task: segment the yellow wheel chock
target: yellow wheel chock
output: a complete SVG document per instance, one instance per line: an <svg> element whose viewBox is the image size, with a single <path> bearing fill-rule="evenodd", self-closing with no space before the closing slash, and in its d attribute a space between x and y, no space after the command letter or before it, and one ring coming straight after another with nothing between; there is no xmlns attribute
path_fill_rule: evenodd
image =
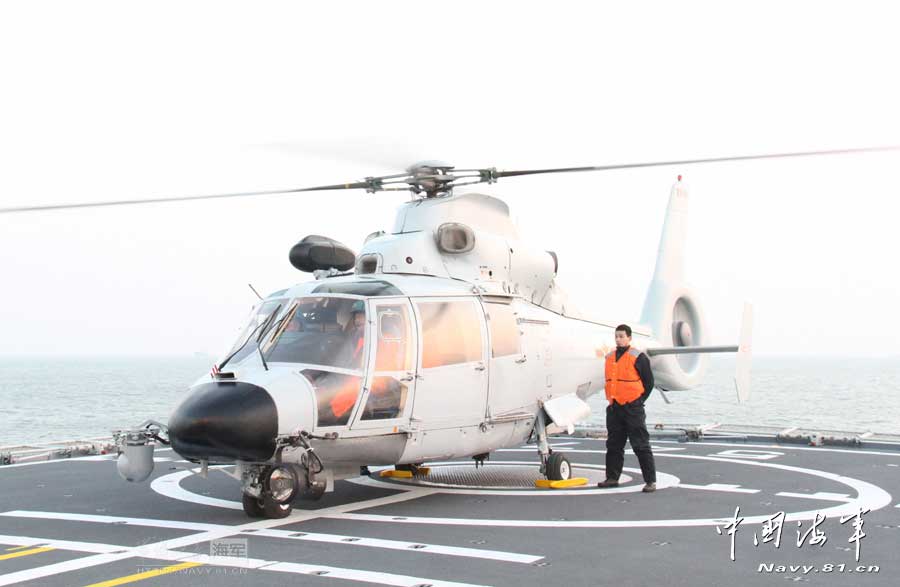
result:
<svg viewBox="0 0 900 587"><path fill-rule="evenodd" d="M404 478L410 478L414 477L414 473L408 470L386 469L379 473L379 477ZM422 476L428 475L430 472L430 467L420 467L415 470L415 475Z"/></svg>
<svg viewBox="0 0 900 587"><path fill-rule="evenodd" d="M414 474L410 471L391 469L383 470L379 473L380 477L405 478L412 478Z"/></svg>
<svg viewBox="0 0 900 587"><path fill-rule="evenodd" d="M555 480L539 479L535 481L535 486L539 488L559 489L575 487L586 485L588 483L588 479L583 477L577 477L564 480Z"/></svg>

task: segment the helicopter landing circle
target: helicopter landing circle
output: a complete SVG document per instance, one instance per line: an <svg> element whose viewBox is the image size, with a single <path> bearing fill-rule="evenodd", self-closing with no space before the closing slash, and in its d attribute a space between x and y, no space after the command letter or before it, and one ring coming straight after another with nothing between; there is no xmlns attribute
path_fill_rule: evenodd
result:
<svg viewBox="0 0 900 587"><path fill-rule="evenodd" d="M535 488L534 481L542 478L537 464L519 461L492 461L477 469L469 462L448 462L426 463L431 470L427 476L418 476L411 478L381 478L376 473L389 467L372 468L374 472L372 476L348 479L349 482L365 485L396 489L404 487L424 487L436 489L441 493L477 495L531 496L541 495L564 496L640 492L644 484L631 484L635 478L640 478L640 469L626 468L622 470L633 473L634 477L623 473L620 477L620 487L607 489L596 488L596 484L605 479L605 466L581 463L572 463L572 477L584 477L589 480L585 486L562 489ZM657 471L657 488L676 487L681 481L673 475Z"/></svg>
<svg viewBox="0 0 900 587"><path fill-rule="evenodd" d="M818 513L829 518L855 514L859 508L875 511L891 503L891 495L883 489L866 481L823 470L750 458L745 455L673 454L661 450L658 457L713 463L758 471L754 477L775 474L799 476L809 491L823 483L836 483L850 490L833 505L811 510L809 500L802 499L792 508L786 508L786 521L812 520ZM608 527L663 527L720 525L728 521L718 507L707 512L710 517L680 516L674 511L664 519L576 519L560 520L472 518L463 516L433 517L352 513L332 516L374 522L478 526L567 527L593 528ZM351 483L411 492L424 492L419 496L447 494L480 494L494 499L512 495L523 496L567 495L596 496L603 494L641 491L642 483L637 469L628 469L633 477L631 483L614 489L600 489L591 486L562 490L533 489L515 490L446 487L409 482L414 480L383 479L375 476L348 479ZM191 471L178 471L159 477L150 485L156 493L178 500L215 507L239 510L243 508L239 502L186 489L181 483L191 476ZM709 491L713 486L694 485L658 471L658 487L677 492ZM537 468L535 463L519 461L495 461L487 466L505 467L519 475L530 468L533 479ZM575 475L597 474L604 468L600 465L574 463ZM741 512L746 524L759 524L769 518L772 512L761 515L756 511ZM470 462L429 463L434 472L442 467L473 467ZM720 491L741 491L766 496L755 489L727 489L735 486L721 485L716 487L711 496ZM439 472L431 483L440 482ZM824 487L832 492L838 488ZM839 494L822 493L827 496ZM587 453L601 451L581 451Z"/></svg>

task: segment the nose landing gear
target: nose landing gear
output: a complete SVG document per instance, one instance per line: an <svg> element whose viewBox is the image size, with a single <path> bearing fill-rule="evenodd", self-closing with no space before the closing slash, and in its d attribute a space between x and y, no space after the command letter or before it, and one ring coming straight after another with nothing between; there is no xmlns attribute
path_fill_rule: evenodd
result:
<svg viewBox="0 0 900 587"><path fill-rule="evenodd" d="M245 471L242 477L243 490L242 503L245 513L251 517L282 518L287 517L292 512L292 502L301 487L301 482L295 467L290 465L255 467Z"/></svg>
<svg viewBox="0 0 900 587"><path fill-rule="evenodd" d="M326 491L327 481L323 476L324 466L307 441L304 432L295 435L279 438L274 465L248 464L243 465L241 476L243 497L242 503L245 513L251 517L282 518L289 516L293 507L292 502L297 497L307 500L319 500ZM282 451L287 447L302 448L299 458L292 463L282 462Z"/></svg>

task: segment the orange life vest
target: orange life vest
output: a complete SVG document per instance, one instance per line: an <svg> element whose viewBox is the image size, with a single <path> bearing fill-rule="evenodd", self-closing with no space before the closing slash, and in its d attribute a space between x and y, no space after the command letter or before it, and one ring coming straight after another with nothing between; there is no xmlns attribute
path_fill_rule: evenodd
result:
<svg viewBox="0 0 900 587"><path fill-rule="evenodd" d="M335 417L339 419L343 417L355 405L357 397L359 393L358 382L351 379L335 393L330 402L330 406ZM354 350L352 360L355 362L361 358L361 352L364 346L364 338L360 332L354 346Z"/></svg>
<svg viewBox="0 0 900 587"><path fill-rule="evenodd" d="M611 405L614 401L623 405L639 398L644 392L643 384L634 363L642 352L630 346L617 362L615 350L606 355L605 374L605 391L607 399Z"/></svg>
<svg viewBox="0 0 900 587"><path fill-rule="evenodd" d="M330 402L330 406L335 418L340 419L355 405L357 397L359 393L359 382L354 378L348 378L347 383L337 390Z"/></svg>

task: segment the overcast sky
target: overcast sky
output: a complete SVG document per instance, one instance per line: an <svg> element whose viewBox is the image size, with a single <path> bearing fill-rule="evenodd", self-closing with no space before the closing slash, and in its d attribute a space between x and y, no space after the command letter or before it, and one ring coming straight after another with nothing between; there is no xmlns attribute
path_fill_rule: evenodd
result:
<svg viewBox="0 0 900 587"><path fill-rule="evenodd" d="M528 168L900 144L899 11L888 3L853 2L642 3L408 2L399 3L51 2L4 2L0 8L0 193L3 206L286 188L356 180L367 175L394 172L415 160L440 158L462 167ZM559 254L561 283L589 312L627 322L637 319L652 270L669 187L683 173L692 194L687 273L704 306L716 343L735 342L743 300L755 304L755 351L762 354L900 355L900 276L896 269L899 153L507 179L482 190L507 200L524 236ZM0 354L145 354L218 353L230 344L255 299L247 283L266 293L309 279L288 264L288 248L308 233L331 235L358 250L367 233L391 227L394 209L407 196L348 192L296 195L75 211L0 215Z"/></svg>

